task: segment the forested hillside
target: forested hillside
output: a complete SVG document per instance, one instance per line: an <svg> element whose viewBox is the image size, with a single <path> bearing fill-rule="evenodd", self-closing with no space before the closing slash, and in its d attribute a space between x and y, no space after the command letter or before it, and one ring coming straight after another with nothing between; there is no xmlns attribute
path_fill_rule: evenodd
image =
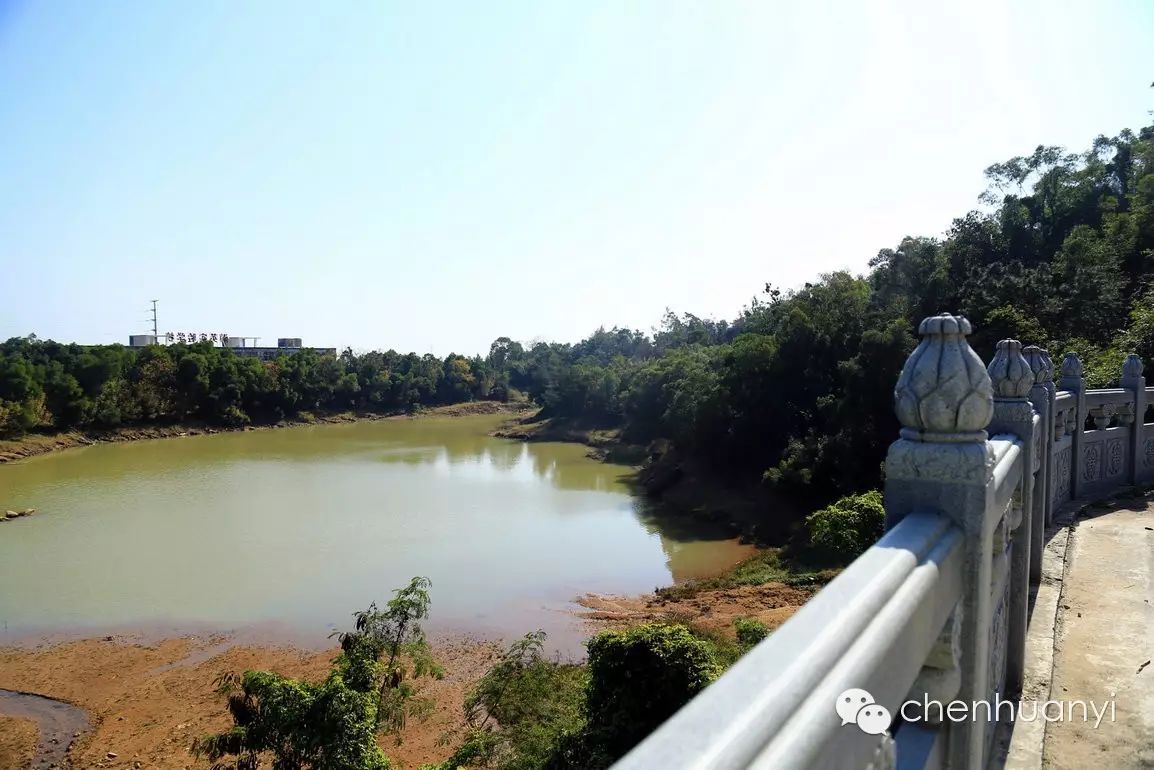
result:
<svg viewBox="0 0 1154 770"><path fill-rule="evenodd" d="M767 484L812 503L825 503L839 495L877 486L885 449L898 433L892 410L892 389L922 317L942 311L963 312L976 326L971 343L987 361L998 339L1012 337L1047 346L1055 355L1073 349L1083 356L1091 385L1101 386L1117 378L1124 353L1134 351L1154 362L1154 291L1149 284L1154 261L1154 125L1139 132L1099 138L1081 155L1048 146L988 168L984 206L957 219L943 238L909 237L876 255L866 276L830 273L796 291L782 292L771 286L730 324L669 316L652 340L630 330L600 331L576 346L544 346L508 352L511 381L559 417L621 426L628 441L669 438L680 453L731 477L762 477Z"/></svg>
<svg viewBox="0 0 1154 770"><path fill-rule="evenodd" d="M322 357L306 353L264 364L203 343L133 350L118 346L86 347L16 337L0 346L0 433L194 418L229 425L272 421L314 409L393 410L479 398L506 398L511 390L523 391L543 406L545 416L591 426L620 427L624 440L641 444L664 437L685 457L737 482L755 480L812 504L877 485L884 451L898 430L891 409L891 391L921 317L945 310L965 313L975 325L974 347L988 358L996 340L1008 336L1047 346L1055 355L1072 348L1084 356L1091 385L1103 385L1116 377L1124 352L1133 351L1154 362L1154 289L1149 285L1154 259L1154 125L1098 139L1081 155L1049 146L990 167L981 208L959 217L942 237L909 237L877 254L864 277L842 272L825 275L793 292L770 286L731 322L668 314L654 334L628 329L599 330L577 344L539 343L528 347L500 337L485 357L402 355L392 351ZM771 275L776 254L766 254L766 272Z"/></svg>

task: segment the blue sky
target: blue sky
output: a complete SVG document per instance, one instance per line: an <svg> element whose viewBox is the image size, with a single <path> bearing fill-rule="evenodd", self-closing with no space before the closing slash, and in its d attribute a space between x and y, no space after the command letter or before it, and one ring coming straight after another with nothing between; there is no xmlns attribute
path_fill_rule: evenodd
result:
<svg viewBox="0 0 1154 770"><path fill-rule="evenodd" d="M1047 143L1084 149L1095 135L1146 124L1154 104L1154 3L1132 0L1086 3L887 0L864 2L360 2L63 0L0 2L0 339L26 334L90 343L115 342L146 329L148 300L160 298L160 331L221 331L260 337L301 336L310 345L446 352L483 352L496 336L576 340L602 324L650 328L666 308L731 319L767 281L789 288L834 268L862 271L873 254L908 234L938 235L978 201L985 166Z"/></svg>

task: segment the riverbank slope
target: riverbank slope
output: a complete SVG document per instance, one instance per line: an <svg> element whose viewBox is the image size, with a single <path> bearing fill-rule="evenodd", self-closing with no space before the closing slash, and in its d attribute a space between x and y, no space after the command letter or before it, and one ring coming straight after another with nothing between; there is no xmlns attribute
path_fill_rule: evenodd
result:
<svg viewBox="0 0 1154 770"><path fill-rule="evenodd" d="M384 413L359 412L303 413L296 418L268 424L249 425L232 428L196 422L162 425L125 426L105 429L77 430L52 433L33 433L11 439L0 439L0 464L67 449L97 444L181 437L228 432L277 429L320 424L384 420L415 419L431 416L454 416L507 413L511 415L530 414L537 408L528 402L471 401L435 407L412 412Z"/></svg>

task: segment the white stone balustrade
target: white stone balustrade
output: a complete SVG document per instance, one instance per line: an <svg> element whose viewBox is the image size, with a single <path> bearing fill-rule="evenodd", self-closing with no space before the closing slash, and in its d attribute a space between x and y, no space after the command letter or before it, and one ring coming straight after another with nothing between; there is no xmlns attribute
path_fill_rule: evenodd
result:
<svg viewBox="0 0 1154 770"><path fill-rule="evenodd" d="M621 770L838 769L948 768L952 770L983 770L990 766L996 734L1013 726L983 721L907 723L898 712L903 701L930 698L941 702L1014 699L1022 688L1030 584L1038 582L1046 525L1060 507L1137 483L1154 482L1154 424L1143 421L1154 389L1146 387L1140 358L1131 354L1123 364L1118 389L1086 390L1082 363L1075 353L1064 354L1055 384L1054 364L1046 350L1003 339L987 369L965 339L972 329L965 318L943 314L922 320L920 344L907 360L895 388L895 410L901 425L900 438L891 445L886 462L886 534L775 632L617 764ZM843 724L834 709L835 698L848 688L863 688L895 718L885 735L869 735L853 724Z"/></svg>

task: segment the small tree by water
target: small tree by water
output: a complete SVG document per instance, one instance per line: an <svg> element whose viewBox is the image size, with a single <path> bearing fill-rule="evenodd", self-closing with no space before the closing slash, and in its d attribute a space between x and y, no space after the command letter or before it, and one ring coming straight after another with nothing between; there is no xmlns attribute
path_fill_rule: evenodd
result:
<svg viewBox="0 0 1154 770"><path fill-rule="evenodd" d="M457 749L442 763L422 766L421 770L605 770L720 674L723 667L714 642L679 624L647 623L626 629L601 632L587 642L589 658L587 667L545 658L542 654L545 633L535 631L513 644L472 690L466 699L464 728L446 737L447 741L464 735Z"/></svg>
<svg viewBox="0 0 1154 770"><path fill-rule="evenodd" d="M227 731L195 740L193 752L212 761L219 770L256 770L266 758L278 770L387 770L391 764L376 742L380 733L400 736L408 718L423 718L431 712L431 701L418 696L413 682L422 677L441 678L442 670L434 662L420 622L429 616L428 578L416 577L405 587L398 590L382 611L374 604L355 615L354 630L339 635L341 649L326 680L318 683L298 681L271 672L248 671L239 677L231 673L220 678L220 691L227 696L234 726Z"/></svg>
<svg viewBox="0 0 1154 770"><path fill-rule="evenodd" d="M567 734L579 732L585 725L584 702L589 675L584 666L543 656L544 631L536 631L513 643L472 689L465 700L463 729L445 737L446 741L461 735L462 740L451 756L442 763L423 766L421 770L459 770L463 768L482 768L496 770L540 770L548 766L558 744Z"/></svg>
<svg viewBox="0 0 1154 770"><path fill-rule="evenodd" d="M851 561L876 542L883 532L885 511L881 493L874 490L861 494L844 496L834 503L809 515L805 521L810 546L820 558L845 564Z"/></svg>

